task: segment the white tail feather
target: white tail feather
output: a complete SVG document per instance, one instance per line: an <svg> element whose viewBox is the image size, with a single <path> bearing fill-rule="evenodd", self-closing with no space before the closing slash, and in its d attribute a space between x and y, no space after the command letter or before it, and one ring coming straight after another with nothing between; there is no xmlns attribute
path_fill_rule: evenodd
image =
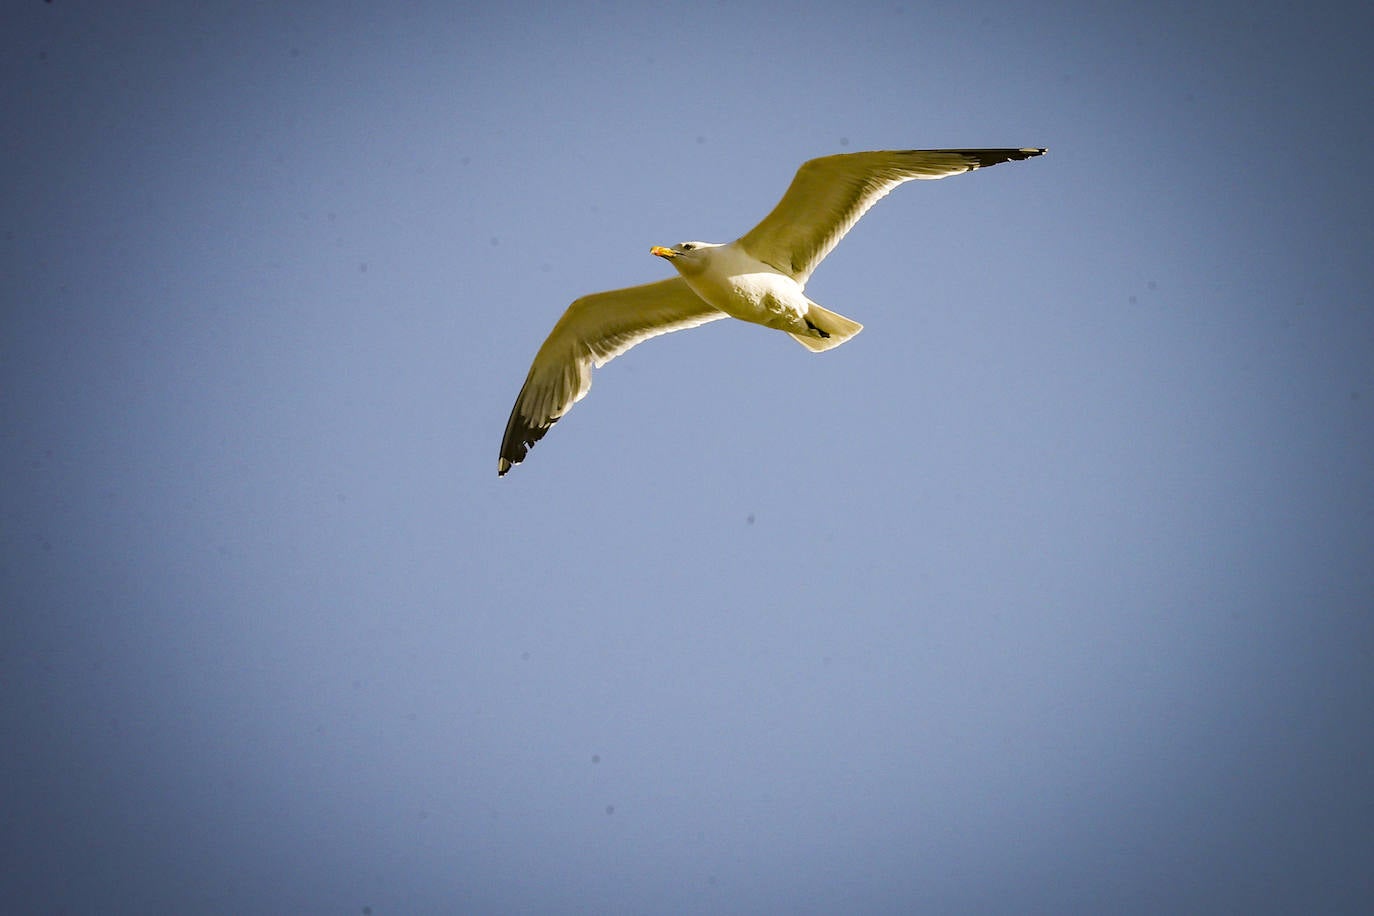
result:
<svg viewBox="0 0 1374 916"><path fill-rule="evenodd" d="M863 326L859 323L811 302L807 315L808 322L829 336L822 336L814 332L810 334L791 333L791 336L804 346L814 352L822 352L836 347L850 339L862 330Z"/></svg>

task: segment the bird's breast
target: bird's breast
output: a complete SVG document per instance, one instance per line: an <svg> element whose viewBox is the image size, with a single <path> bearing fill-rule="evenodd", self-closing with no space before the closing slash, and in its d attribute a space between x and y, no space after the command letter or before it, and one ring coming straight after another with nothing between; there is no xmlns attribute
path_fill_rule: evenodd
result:
<svg viewBox="0 0 1374 916"><path fill-rule="evenodd" d="M708 271L686 279L693 290L705 301L725 313L742 320L777 327L780 319L798 316L806 313L807 301L799 285L791 278L770 270L758 270L728 273Z"/></svg>

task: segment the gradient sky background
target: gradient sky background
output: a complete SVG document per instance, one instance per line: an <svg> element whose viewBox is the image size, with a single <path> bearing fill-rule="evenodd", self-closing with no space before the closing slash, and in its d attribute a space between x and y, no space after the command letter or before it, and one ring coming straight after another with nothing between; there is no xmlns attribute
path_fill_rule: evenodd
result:
<svg viewBox="0 0 1374 916"><path fill-rule="evenodd" d="M1352 912L1374 897L1374 197L1366 160L1374 142L1374 12L1286 4L677 4L223 3L135 4L26 0L3 13L0 388L0 728L0 904L9 912L103 913ZM815 275L807 293L868 327L853 343L816 357L778 333L727 321L649 342L598 372L593 392L505 480L496 478L498 439L535 349L574 296L671 275L648 247L693 238L728 241L766 214L805 158L868 148L1034 145L1047 157L900 189L867 216Z"/></svg>

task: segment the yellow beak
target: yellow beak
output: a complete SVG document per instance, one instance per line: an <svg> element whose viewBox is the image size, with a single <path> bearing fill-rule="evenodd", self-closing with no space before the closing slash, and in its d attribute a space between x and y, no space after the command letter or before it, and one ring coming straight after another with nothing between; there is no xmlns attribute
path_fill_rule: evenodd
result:
<svg viewBox="0 0 1374 916"><path fill-rule="evenodd" d="M653 255L669 259L676 257L678 253L671 249L660 246L655 246L650 249L650 253Z"/></svg>

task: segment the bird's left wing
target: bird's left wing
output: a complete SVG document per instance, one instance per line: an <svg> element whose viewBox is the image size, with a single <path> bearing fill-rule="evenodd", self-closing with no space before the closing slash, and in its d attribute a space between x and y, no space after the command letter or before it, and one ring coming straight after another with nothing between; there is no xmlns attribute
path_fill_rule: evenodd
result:
<svg viewBox="0 0 1374 916"><path fill-rule="evenodd" d="M902 183L915 179L936 179L1008 161L1025 159L1044 154L1044 148L1000 149L876 151L834 155L810 160L802 164L782 199L763 221L738 240L738 244L753 256L804 283L815 268L869 208Z"/></svg>
<svg viewBox="0 0 1374 916"><path fill-rule="evenodd" d="M592 367L599 367L649 337L704 324L727 316L699 298L679 276L652 283L588 295L575 300L554 327L536 355L510 415L501 446L497 473L501 476L523 460L530 448L590 389Z"/></svg>

